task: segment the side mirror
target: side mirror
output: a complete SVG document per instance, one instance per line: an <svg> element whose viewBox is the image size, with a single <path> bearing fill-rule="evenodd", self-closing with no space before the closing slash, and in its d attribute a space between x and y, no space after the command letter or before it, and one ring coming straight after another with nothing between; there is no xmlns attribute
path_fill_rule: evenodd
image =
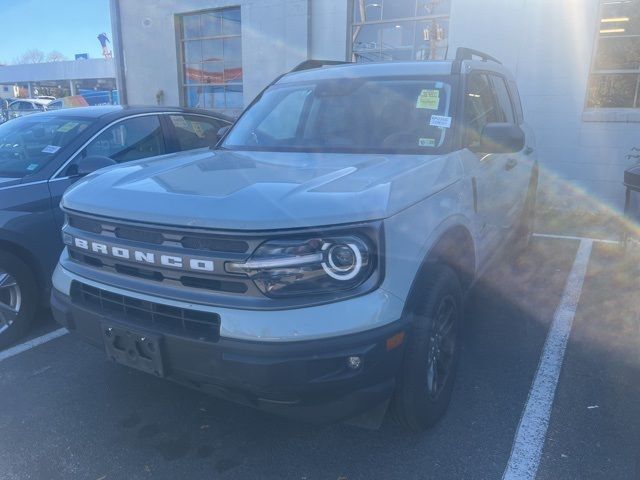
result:
<svg viewBox="0 0 640 480"><path fill-rule="evenodd" d="M520 151L525 147L525 135L521 128L517 125L508 123L487 123L483 129L480 142L478 149L480 153L512 153Z"/></svg>
<svg viewBox="0 0 640 480"><path fill-rule="evenodd" d="M84 176L94 172L95 171L109 166L116 165L117 162L106 156L99 156L88 156L79 160L70 166L67 172L67 176Z"/></svg>
<svg viewBox="0 0 640 480"><path fill-rule="evenodd" d="M227 133L230 130L231 126L232 125L228 125L219 129L217 133L217 141L219 142Z"/></svg>

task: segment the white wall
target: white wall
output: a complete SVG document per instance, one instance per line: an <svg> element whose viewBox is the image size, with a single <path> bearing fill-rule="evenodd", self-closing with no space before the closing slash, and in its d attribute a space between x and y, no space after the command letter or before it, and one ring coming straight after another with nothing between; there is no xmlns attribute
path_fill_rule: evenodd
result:
<svg viewBox="0 0 640 480"><path fill-rule="evenodd" d="M554 182L543 186L560 194L555 198L569 208L576 199L570 194L583 192L601 202L618 207L622 205L624 191L622 181L624 169L635 161L627 156L633 146L640 147L640 110L630 114L628 110L609 113L610 118L625 121L609 122L598 121L607 115L585 111L586 92L592 54L598 26L598 0L485 0L478 2L471 0L452 0L450 52L454 52L457 46L467 46L486 51L500 59L516 75L522 98L527 122L533 127L537 137L538 153L544 170Z"/></svg>
<svg viewBox="0 0 640 480"><path fill-rule="evenodd" d="M308 30L308 0L182 0L178 2L171 0L120 1L122 37L125 63L126 84L129 104L155 104L157 91L164 90L164 105L180 105L180 70L178 64L178 46L176 34L175 15L207 9L235 6L241 6L244 100L246 105L269 81L307 58Z"/></svg>
<svg viewBox="0 0 640 480"><path fill-rule="evenodd" d="M348 2L345 0L310 0L311 8L311 45L309 58L325 60L339 60L343 61L347 59L349 47L349 37L350 27L348 24L349 15L348 8Z"/></svg>

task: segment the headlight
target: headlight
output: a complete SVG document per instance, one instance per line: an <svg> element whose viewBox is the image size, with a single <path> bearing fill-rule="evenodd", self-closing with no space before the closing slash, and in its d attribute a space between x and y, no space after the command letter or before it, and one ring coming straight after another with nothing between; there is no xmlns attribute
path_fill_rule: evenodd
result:
<svg viewBox="0 0 640 480"><path fill-rule="evenodd" d="M370 241L366 238L354 235L315 237L308 238L273 240L265 242L259 247L248 261L241 263L230 262L225 265L228 273L248 275L265 295L273 297L282 297L313 294L324 294L355 289L369 279L375 271L377 255Z"/></svg>

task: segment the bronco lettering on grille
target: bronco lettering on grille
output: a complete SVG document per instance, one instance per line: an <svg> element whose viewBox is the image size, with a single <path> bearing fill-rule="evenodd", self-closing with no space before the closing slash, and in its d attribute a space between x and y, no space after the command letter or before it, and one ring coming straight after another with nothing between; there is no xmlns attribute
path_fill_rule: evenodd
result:
<svg viewBox="0 0 640 480"><path fill-rule="evenodd" d="M143 264L156 265L172 268L196 272L214 272L214 261L200 258L192 258L187 256L171 255L150 251L143 251L126 247L97 242L76 237L73 237L73 241L72 245L77 248L96 254Z"/></svg>

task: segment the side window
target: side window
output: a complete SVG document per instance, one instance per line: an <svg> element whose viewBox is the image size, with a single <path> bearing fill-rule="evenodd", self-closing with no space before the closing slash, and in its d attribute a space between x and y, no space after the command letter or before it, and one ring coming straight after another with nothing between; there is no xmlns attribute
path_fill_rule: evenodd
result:
<svg viewBox="0 0 640 480"><path fill-rule="evenodd" d="M81 157L94 156L106 156L120 163L158 155L166 153L164 141L158 116L151 115L127 119L117 123L106 130L93 140L81 153Z"/></svg>
<svg viewBox="0 0 640 480"><path fill-rule="evenodd" d="M488 123L499 122L500 115L493 91L487 75L478 73L473 73L468 79L464 103L465 146L472 148L479 145L483 128Z"/></svg>
<svg viewBox="0 0 640 480"><path fill-rule="evenodd" d="M522 105L520 97L516 83L513 81L509 81L509 86L512 98L516 112L516 116L518 124L522 124L524 121L524 117Z"/></svg>
<svg viewBox="0 0 640 480"><path fill-rule="evenodd" d="M492 75L491 78L495 93L498 105L498 112L500 119L500 121L508 123L516 123L513 107L507 86L504 79L498 76Z"/></svg>
<svg viewBox="0 0 640 480"><path fill-rule="evenodd" d="M9 105L8 109L12 111L15 111L20 109L21 105L22 102L15 102L10 105Z"/></svg>
<svg viewBox="0 0 640 480"><path fill-rule="evenodd" d="M258 131L278 140L289 139L295 137L299 127L304 106L311 90L306 90L300 89L292 92L285 96L263 120L258 127Z"/></svg>
<svg viewBox="0 0 640 480"><path fill-rule="evenodd" d="M223 127L230 124L224 121L206 117L194 115L169 115L170 120L175 129L175 134L179 150L183 151L205 147L215 146L217 142L217 132Z"/></svg>

